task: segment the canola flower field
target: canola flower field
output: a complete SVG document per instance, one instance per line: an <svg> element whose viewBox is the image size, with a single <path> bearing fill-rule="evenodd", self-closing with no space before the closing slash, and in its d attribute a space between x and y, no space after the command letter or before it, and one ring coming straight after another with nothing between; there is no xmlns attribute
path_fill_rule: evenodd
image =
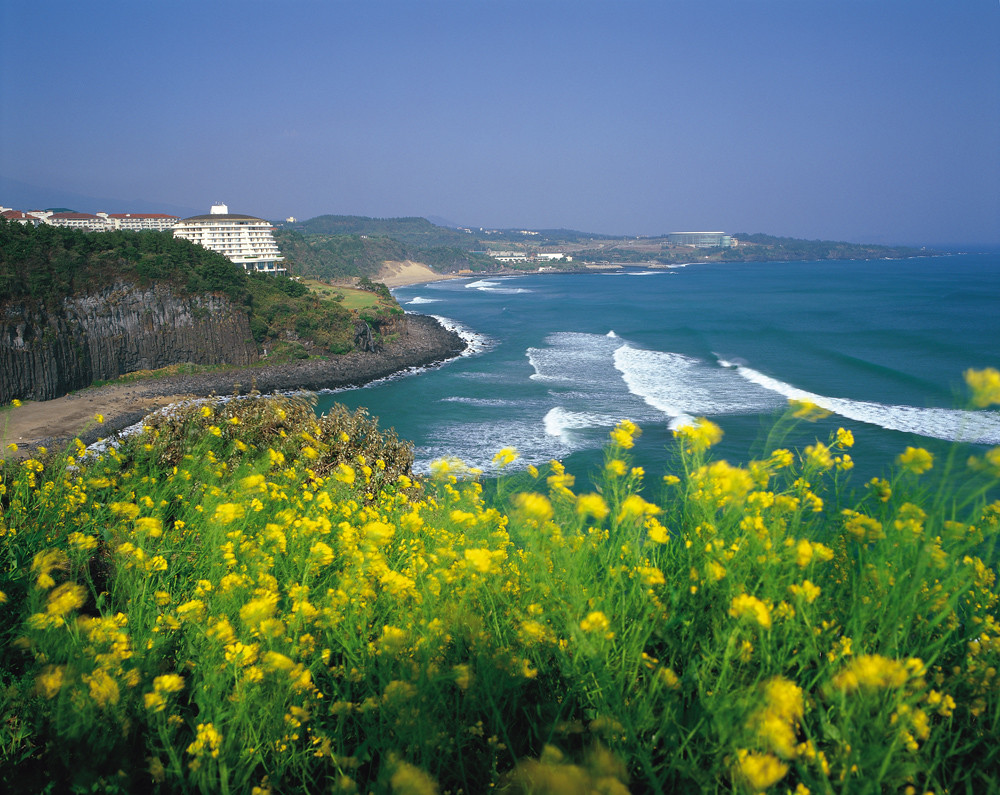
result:
<svg viewBox="0 0 1000 795"><path fill-rule="evenodd" d="M304 399L251 398L181 409L98 456L81 446L3 466L0 493L0 783L3 792L415 793L979 793L1000 791L1000 631L996 572L1000 509L1000 448L938 460L920 447L901 450L893 471L866 484L850 484L855 438L843 429L798 451L779 446L789 426L817 416L816 406L796 403L775 423L767 457L738 466L711 456L723 430L706 420L678 432L672 471L653 475L631 465L628 453L640 429L625 420L611 432L597 490L579 494L561 463L518 471L514 449L497 451L506 475L485 482L457 461L441 460L426 480L410 475L411 449L362 413L335 410L319 419ZM967 371L973 407L1000 404L1000 372Z"/></svg>

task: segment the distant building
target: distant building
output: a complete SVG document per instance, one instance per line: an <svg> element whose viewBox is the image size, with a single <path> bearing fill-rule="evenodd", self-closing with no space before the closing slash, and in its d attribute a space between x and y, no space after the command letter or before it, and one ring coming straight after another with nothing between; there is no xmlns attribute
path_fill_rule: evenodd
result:
<svg viewBox="0 0 1000 795"><path fill-rule="evenodd" d="M691 246L698 248L727 247L733 247L737 244L732 237L722 232L675 232L667 235L667 241L672 244Z"/></svg>
<svg viewBox="0 0 1000 795"><path fill-rule="evenodd" d="M54 226L87 230L92 231L106 231L109 227L107 219L93 214L73 212L55 212L44 214L43 222Z"/></svg>
<svg viewBox="0 0 1000 795"><path fill-rule="evenodd" d="M178 216L156 213L98 213L98 216L104 216L112 228L133 231L144 231L148 230L165 231L172 229L176 223L181 220Z"/></svg>
<svg viewBox="0 0 1000 795"><path fill-rule="evenodd" d="M21 211L0 206L0 217L12 222L18 222L25 225L29 224L36 226L41 223L41 219Z"/></svg>
<svg viewBox="0 0 1000 795"><path fill-rule="evenodd" d="M284 260L273 237L273 226L265 220L248 215L230 214L226 205L218 204L212 206L209 214L196 216L181 220L173 226L173 233L175 237L189 240L204 247L221 253L235 263L243 266L245 270L275 274L287 272L281 264Z"/></svg>

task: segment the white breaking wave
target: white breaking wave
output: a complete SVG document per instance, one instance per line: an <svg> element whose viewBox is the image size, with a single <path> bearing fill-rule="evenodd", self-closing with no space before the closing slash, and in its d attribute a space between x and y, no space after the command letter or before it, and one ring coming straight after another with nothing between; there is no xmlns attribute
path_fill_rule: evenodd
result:
<svg viewBox="0 0 1000 795"><path fill-rule="evenodd" d="M744 383L733 370L721 370L701 360L676 353L638 349L624 343L614 352L614 364L631 393L641 398L645 403L668 417L672 429L692 423L696 415L754 414L768 412L780 406L781 401L765 389Z"/></svg>
<svg viewBox="0 0 1000 795"><path fill-rule="evenodd" d="M548 411L542 421L547 435L567 440L566 431L576 429L608 427L617 423L621 418L615 419L606 414L602 414L591 412L577 412L568 410L561 406L556 406Z"/></svg>
<svg viewBox="0 0 1000 795"><path fill-rule="evenodd" d="M441 299L431 298L426 298L417 296L407 302L407 305L418 305L434 303L440 302Z"/></svg>
<svg viewBox="0 0 1000 795"><path fill-rule="evenodd" d="M748 381L790 399L807 401L845 418L878 426L885 429L945 440L983 444L1000 444L1000 411L972 411L931 407L923 408L823 396L800 389L745 366L734 365L736 373Z"/></svg>
<svg viewBox="0 0 1000 795"><path fill-rule="evenodd" d="M429 315L435 319L447 330L455 332L466 342L466 348L461 354L462 358L482 353L494 347L496 342L486 335L476 331L453 319L436 315Z"/></svg>
<svg viewBox="0 0 1000 795"><path fill-rule="evenodd" d="M515 294L530 293L534 291L524 288L506 286L505 281L489 280L478 280L466 284L465 287L475 289L480 291L504 294Z"/></svg>

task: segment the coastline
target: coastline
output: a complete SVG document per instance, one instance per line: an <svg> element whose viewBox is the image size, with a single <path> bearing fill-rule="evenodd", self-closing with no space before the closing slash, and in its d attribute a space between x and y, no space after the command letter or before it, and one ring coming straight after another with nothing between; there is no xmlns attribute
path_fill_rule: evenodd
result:
<svg viewBox="0 0 1000 795"><path fill-rule="evenodd" d="M86 444L108 437L138 422L155 410L186 399L216 395L244 394L254 391L265 394L298 390L308 391L357 387L411 368L439 363L458 356L467 345L458 334L443 327L434 317L407 312L406 334L380 353L355 351L326 359L311 359L279 365L259 365L214 372L169 376L134 382L91 387L50 401L27 401L0 414L0 457L24 458L43 446L51 450L60 449L77 437ZM7 446L15 443L19 449L13 453ZM96 421L98 413L104 417L103 424Z"/></svg>

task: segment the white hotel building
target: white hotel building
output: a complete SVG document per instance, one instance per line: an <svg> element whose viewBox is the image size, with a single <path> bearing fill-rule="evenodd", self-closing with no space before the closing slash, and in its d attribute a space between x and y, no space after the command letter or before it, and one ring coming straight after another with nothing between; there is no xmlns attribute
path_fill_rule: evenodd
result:
<svg viewBox="0 0 1000 795"><path fill-rule="evenodd" d="M273 228L269 222L256 217L229 213L226 204L212 205L210 214L191 217L181 220L173 226L173 233L175 237L189 240L204 247L221 253L235 263L243 266L245 270L279 275L287 270L280 265L284 260L272 236Z"/></svg>

